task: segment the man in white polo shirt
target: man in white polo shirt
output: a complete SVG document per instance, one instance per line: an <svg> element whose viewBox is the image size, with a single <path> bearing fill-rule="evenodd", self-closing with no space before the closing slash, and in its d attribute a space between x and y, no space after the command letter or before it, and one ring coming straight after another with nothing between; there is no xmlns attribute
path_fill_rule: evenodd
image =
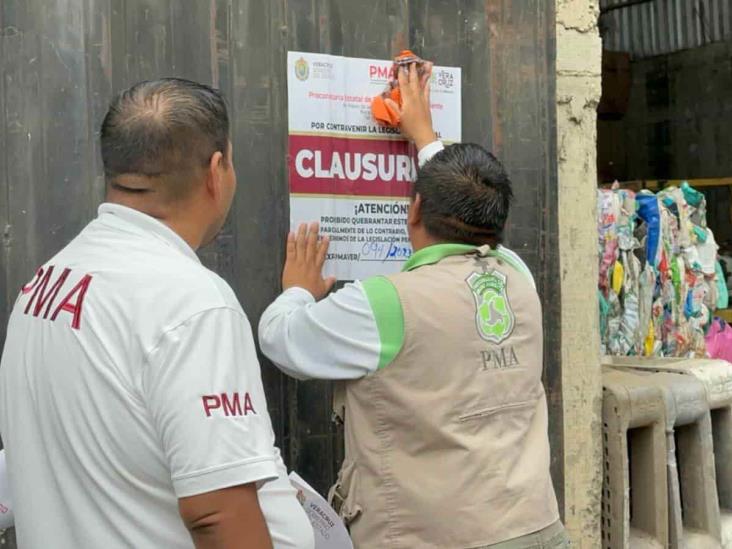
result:
<svg viewBox="0 0 732 549"><path fill-rule="evenodd" d="M230 286L201 264L194 250L210 242L222 227L236 188L226 106L219 91L190 81L166 79L134 85L114 99L102 126L101 141L108 193L97 217L66 247L41 267L19 293L11 316L0 371L0 427L7 454L18 541L23 548L268 548L313 548L312 529L289 484L274 439L250 325Z"/></svg>

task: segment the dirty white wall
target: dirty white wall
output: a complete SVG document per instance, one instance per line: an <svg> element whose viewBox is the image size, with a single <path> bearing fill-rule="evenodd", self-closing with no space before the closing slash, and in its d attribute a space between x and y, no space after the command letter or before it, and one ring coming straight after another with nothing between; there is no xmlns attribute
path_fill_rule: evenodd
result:
<svg viewBox="0 0 732 549"><path fill-rule="evenodd" d="M556 60L559 232L561 287L561 306L562 376L564 419L565 522L576 547L600 547L600 506L602 483L601 448L601 385L599 359L599 335L596 290L597 273L595 203L596 183L596 108L601 94L601 43L597 26L599 10L596 0L556 0L557 54Z"/></svg>

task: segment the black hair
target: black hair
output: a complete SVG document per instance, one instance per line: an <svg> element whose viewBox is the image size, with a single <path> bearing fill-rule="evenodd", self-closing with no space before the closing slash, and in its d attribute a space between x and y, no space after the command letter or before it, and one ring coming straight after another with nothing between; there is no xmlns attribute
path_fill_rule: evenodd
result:
<svg viewBox="0 0 732 549"><path fill-rule="evenodd" d="M118 94L113 100L101 126L101 151L105 174L108 183L112 183L120 175L133 175L173 182L178 186L173 192L180 192L192 175L200 168L206 166L215 152L219 151L226 157L229 143L229 119L225 101L220 91L206 85L179 78L164 78L157 80L140 82Z"/></svg>
<svg viewBox="0 0 732 549"><path fill-rule="evenodd" d="M422 222L431 236L443 241L480 245L487 244L494 246L500 243L513 195L510 180L502 164L489 152L478 144L463 143L450 145L438 153L419 170L414 187L414 194L420 194Z"/></svg>

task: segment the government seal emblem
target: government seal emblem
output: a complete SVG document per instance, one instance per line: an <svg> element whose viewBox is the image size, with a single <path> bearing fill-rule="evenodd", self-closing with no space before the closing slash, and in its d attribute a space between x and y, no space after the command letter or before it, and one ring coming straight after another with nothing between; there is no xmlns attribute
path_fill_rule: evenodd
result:
<svg viewBox="0 0 732 549"><path fill-rule="evenodd" d="M295 66L295 75L299 80L304 81L308 79L309 75L309 65L307 61L302 57L296 61Z"/></svg>

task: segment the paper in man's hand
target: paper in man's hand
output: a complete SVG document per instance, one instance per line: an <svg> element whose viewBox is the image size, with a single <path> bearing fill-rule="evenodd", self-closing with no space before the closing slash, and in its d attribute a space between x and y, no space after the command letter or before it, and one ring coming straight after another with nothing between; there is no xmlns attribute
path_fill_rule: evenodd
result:
<svg viewBox="0 0 732 549"><path fill-rule="evenodd" d="M315 549L354 549L348 533L342 521L335 511L322 496L321 496L305 481L294 471L289 474L290 481L297 491L297 496L313 526L315 538Z"/></svg>

